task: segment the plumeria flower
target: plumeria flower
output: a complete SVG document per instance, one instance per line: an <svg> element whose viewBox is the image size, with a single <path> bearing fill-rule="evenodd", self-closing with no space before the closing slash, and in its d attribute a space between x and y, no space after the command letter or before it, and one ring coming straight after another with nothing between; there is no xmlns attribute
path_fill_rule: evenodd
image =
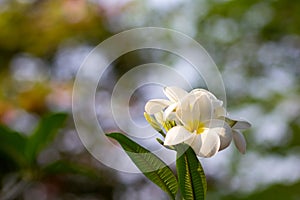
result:
<svg viewBox="0 0 300 200"><path fill-rule="evenodd" d="M215 118L214 113L214 103L210 97L210 96L203 92L201 96L196 96L192 94L188 95L180 102L178 107L176 113L181 123L180 125L175 126L168 131L165 138L164 145L170 146L182 143L185 143L190 145L198 156L205 157L210 157L216 154L219 150L227 147L230 143L232 139L231 129L226 122Z"/></svg>
<svg viewBox="0 0 300 200"><path fill-rule="evenodd" d="M242 153L245 153L246 149L246 142L244 137L240 131L248 128L251 126L249 122L241 120L236 120L231 118L223 106L223 102L215 97L212 93L204 89L195 89L190 92L189 93L182 89L177 87L165 87L164 92L169 100L161 99L154 99L149 101L145 106L145 117L151 126L159 132L165 137L164 146L170 146L182 143L189 144L194 150L198 156L205 157L210 157L229 146L233 138L236 148Z"/></svg>

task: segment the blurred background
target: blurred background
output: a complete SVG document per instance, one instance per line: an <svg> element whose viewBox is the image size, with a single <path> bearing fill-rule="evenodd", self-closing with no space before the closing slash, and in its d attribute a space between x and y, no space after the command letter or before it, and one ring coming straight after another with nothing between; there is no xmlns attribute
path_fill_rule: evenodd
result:
<svg viewBox="0 0 300 200"><path fill-rule="evenodd" d="M241 156L233 145L212 158L201 160L208 179L208 199L300 199L300 48L300 1L277 0L253 1L223 0L170 0L166 1L154 0L141 1L123 0L0 0L0 174L0 199L48 200L57 199L81 199L85 200L104 199L167 199L164 193L140 174L131 174L117 171L105 166L92 157L83 146L77 134L72 117L72 88L76 73L84 59L95 46L112 35L131 28L150 26L170 28L184 33L198 41L205 48L216 63L223 77L227 95L227 109L230 114L247 118L254 126L244 134L247 141L247 153ZM165 64L185 73L189 73L189 68L176 56L157 50L132 51L113 62L100 81L97 98L105 99L97 102L103 105L109 102L114 85L123 74L138 65L153 62ZM144 104L150 97L147 93L151 88L137 90L131 99L130 106L133 118L141 123L146 124L142 117ZM108 106L98 111L99 121L105 131L118 130ZM203 87L202 82L192 81L194 87Z"/></svg>

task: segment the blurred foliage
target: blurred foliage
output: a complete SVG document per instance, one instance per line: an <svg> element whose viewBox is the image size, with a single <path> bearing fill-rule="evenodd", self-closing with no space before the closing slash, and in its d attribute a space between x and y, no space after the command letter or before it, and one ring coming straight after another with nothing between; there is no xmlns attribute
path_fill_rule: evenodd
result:
<svg viewBox="0 0 300 200"><path fill-rule="evenodd" d="M103 180L103 176L97 170L82 164L66 159L61 159L45 164L39 163L38 159L42 151L50 145L66 120L67 114L61 113L48 115L42 118L35 130L28 137L22 133L16 132L6 127L2 126L0 128L0 158L3 164L0 167L0 178L4 180L0 197L2 199L18 199L23 195L27 188L36 183L41 181L49 185L49 181L57 187L61 187L66 189L66 191L70 190L65 187L64 184L69 184L68 175L80 175L89 179L83 182L92 180L97 183L102 180ZM101 187L96 187L91 184L90 186L97 190L105 190L105 194L111 195L112 187L111 183L107 182L105 184L101 183ZM78 190L73 192L77 193L79 191L94 190L90 188L85 188L81 186L77 186ZM76 186L76 181L72 184ZM66 177L62 179L65 175Z"/></svg>
<svg viewBox="0 0 300 200"><path fill-rule="evenodd" d="M57 0L51 1L35 1L32 3L20 3L14 0L6 2L1 12L0 23L0 42L1 52L3 52L7 55L15 55L12 53L21 52L26 52L31 54L48 58L55 52L60 44L67 39L69 40L84 41L90 41L95 43L107 36L107 32L103 27L103 18L102 13L97 10L97 7L90 4L85 1L61 1ZM3 55L2 59L6 58Z"/></svg>
<svg viewBox="0 0 300 200"><path fill-rule="evenodd" d="M51 115L42 119L38 126L35 130L31 135L27 137L22 134L9 129L5 127L1 127L1 143L0 147L2 151L6 157L6 160L10 159L10 163L14 164L16 168L20 170L23 169L27 169L30 171L24 173L29 174L23 176L29 176L29 179L34 176L36 168L38 155L43 148L50 142L51 142L57 133L59 128L61 127L66 118L66 114L54 114L56 115ZM6 173L5 170L1 175Z"/></svg>
<svg viewBox="0 0 300 200"><path fill-rule="evenodd" d="M131 199L130 194L142 195L149 184L142 178L130 183L118 178L116 173L94 161L89 154L78 145L73 137L74 125L71 119L64 124L66 114L45 115L50 112L71 112L72 83L77 69L89 51L103 40L120 31L135 27L150 26L159 26L178 30L191 36L201 43L210 54L224 77L228 99L229 110L245 110L253 114L253 120L260 120L246 135L249 153L243 157L233 155L230 161L230 173L218 179L218 173L212 174L208 168L208 193L210 199L299 199L299 180L283 185L283 181L266 184L262 187L258 186L251 191L242 192L247 187L245 175L240 167L246 161L249 154L253 153L263 156L276 156L283 160L292 155L299 155L300 141L299 101L300 85L299 55L300 43L300 1L276 0L259 1L215 0L159 2L153 0L145 1L119 1L109 4L110 1L74 0L1 0L0 5L0 124L0 174L2 199L40 199L41 193L47 196L43 199ZM166 52L151 50L145 50L138 52L132 52L122 56L112 64L114 70L108 71L104 80L106 89L109 93L118 77L137 65L151 61L173 65L177 59L174 55L168 56ZM284 133L278 144L272 140L280 125ZM235 189L230 188L232 182L241 177L240 186ZM261 134L264 139L256 139L263 131L272 133ZM65 140L73 142L67 150ZM46 153L54 152L54 159ZM154 195L151 187L149 194ZM263 127L268 122L267 128Z"/></svg>
<svg viewBox="0 0 300 200"><path fill-rule="evenodd" d="M300 183L298 182L292 185L287 184L285 185L277 184L270 187L266 189L250 195L248 196L241 196L229 195L226 197L225 197L221 199L228 200L236 200L238 199L243 200L262 199L268 199L271 197L275 200L287 199L291 200L298 199L300 198L299 187L300 187ZM274 192L274 191L277 191L275 195Z"/></svg>

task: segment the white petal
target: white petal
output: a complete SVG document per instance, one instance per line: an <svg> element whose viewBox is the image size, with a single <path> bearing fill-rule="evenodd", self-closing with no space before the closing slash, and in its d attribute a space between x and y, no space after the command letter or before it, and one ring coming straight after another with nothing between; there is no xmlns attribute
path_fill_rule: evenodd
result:
<svg viewBox="0 0 300 200"><path fill-rule="evenodd" d="M184 143L188 144L194 151L197 154L197 156L200 151L201 147L203 143L202 139L199 134L194 134L194 136L188 140L187 139Z"/></svg>
<svg viewBox="0 0 300 200"><path fill-rule="evenodd" d="M206 128L211 128L209 129L220 127L224 127L229 125L223 120L219 119L211 119L209 120L203 121L203 124L204 122Z"/></svg>
<svg viewBox="0 0 300 200"><path fill-rule="evenodd" d="M191 133L182 126L176 126L172 128L167 132L164 143L164 145L175 145L183 142L191 138L194 134Z"/></svg>
<svg viewBox="0 0 300 200"><path fill-rule="evenodd" d="M198 99L193 96L189 95L186 95L179 103L178 108L176 113L179 118L184 125L190 129L188 130L197 130L198 126L200 122L200 114L201 102L199 98Z"/></svg>
<svg viewBox="0 0 300 200"><path fill-rule="evenodd" d="M247 129L251 127L251 124L249 122L245 121L237 121L233 127L231 128L241 130Z"/></svg>
<svg viewBox="0 0 300 200"><path fill-rule="evenodd" d="M179 103L174 103L170 105L165 109L164 113L163 118L165 121L169 116L176 108L178 104Z"/></svg>
<svg viewBox="0 0 300 200"><path fill-rule="evenodd" d="M246 150L246 141L244 137L239 131L235 130L233 130L233 137L235 145L239 151L243 154L245 154Z"/></svg>
<svg viewBox="0 0 300 200"><path fill-rule="evenodd" d="M196 130L198 128L199 122L206 120L211 118L212 114L212 105L210 100L208 96L204 94L202 96L198 97L193 94L188 94L183 98L179 101L178 106L176 113L178 117L184 125L188 127L192 130Z"/></svg>
<svg viewBox="0 0 300 200"><path fill-rule="evenodd" d="M178 122L178 120L177 116L175 112L174 112L170 113L170 115L168 116L168 120L173 120Z"/></svg>
<svg viewBox="0 0 300 200"><path fill-rule="evenodd" d="M224 105L223 104L223 101L220 100L216 98L216 96L210 92L204 89L195 89L191 91L190 94L193 94L199 97L204 94L205 95L207 95L209 97L213 104L213 107L220 106Z"/></svg>
<svg viewBox="0 0 300 200"><path fill-rule="evenodd" d="M174 87L175 86L171 87L165 87L164 90L165 95L171 100L171 101L176 102L180 100L182 98L187 94L188 94L188 92L178 87Z"/></svg>
<svg viewBox="0 0 300 200"><path fill-rule="evenodd" d="M198 98L191 107L192 107L191 113L193 121L193 127L190 127L194 130L196 130L198 127L200 122L201 112L201 99Z"/></svg>
<svg viewBox="0 0 300 200"><path fill-rule="evenodd" d="M163 99L153 99L149 101L148 101L145 106L145 111L149 114L154 114L161 111L169 105L171 104L171 102L167 100Z"/></svg>
<svg viewBox="0 0 300 200"><path fill-rule="evenodd" d="M222 116L226 116L227 113L224 107L220 106L214 106L214 117L218 118L218 117Z"/></svg>
<svg viewBox="0 0 300 200"><path fill-rule="evenodd" d="M156 121L162 125L164 123L163 116L163 112L161 111L162 112L158 112L154 114L154 119L155 117Z"/></svg>
<svg viewBox="0 0 300 200"><path fill-rule="evenodd" d="M176 112L177 115L179 119L185 126L189 127L191 122L194 120L193 117L192 112L192 108L190 104L191 100L190 96L188 95L183 98L183 99L179 101L178 106Z"/></svg>
<svg viewBox="0 0 300 200"><path fill-rule="evenodd" d="M230 121L231 121L230 123L234 124L233 126L231 125L233 129L237 129L242 130L247 129L251 127L251 124L247 121L246 120L234 117L230 116L232 115L227 115L226 118Z"/></svg>
<svg viewBox="0 0 300 200"><path fill-rule="evenodd" d="M213 128L215 129L214 131L219 135L220 139L220 147L219 151L220 151L228 147L230 144L232 140L232 137L231 130L227 128L223 127L224 128Z"/></svg>
<svg viewBox="0 0 300 200"><path fill-rule="evenodd" d="M215 96L216 95L214 95L210 92L209 91L204 89L198 88L199 89L195 89L190 92L190 93L194 93L193 94L201 96L202 94L206 94L207 95L212 99L218 100L217 99Z"/></svg>
<svg viewBox="0 0 300 200"><path fill-rule="evenodd" d="M206 121L205 124L206 127L209 127L208 132L212 132L217 134L220 138L220 147L219 151L223 150L224 149L229 146L232 140L232 130L228 124L225 121L221 120L217 120L213 119L215 120Z"/></svg>
<svg viewBox="0 0 300 200"><path fill-rule="evenodd" d="M199 151L195 153L199 156L204 157L211 157L217 153L220 147L220 140L218 135L213 133L214 132L207 133L209 132L205 132L201 134L200 133L197 139L198 143L197 142L198 146L200 141L201 141L201 146ZM194 148L192 147L193 149L198 149L198 148L195 144Z"/></svg>
<svg viewBox="0 0 300 200"><path fill-rule="evenodd" d="M200 103L200 121L204 121L210 119L211 119L213 111L212 103L208 96L206 95L201 95L199 99Z"/></svg>

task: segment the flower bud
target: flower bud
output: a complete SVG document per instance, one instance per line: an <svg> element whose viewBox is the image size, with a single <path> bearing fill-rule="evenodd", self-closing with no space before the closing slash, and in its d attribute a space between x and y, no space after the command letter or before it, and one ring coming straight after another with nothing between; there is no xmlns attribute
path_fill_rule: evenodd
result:
<svg viewBox="0 0 300 200"><path fill-rule="evenodd" d="M160 132L162 131L161 127L157 121L158 120L155 120L152 116L151 117L148 113L144 112L144 116L147 121L156 131Z"/></svg>

